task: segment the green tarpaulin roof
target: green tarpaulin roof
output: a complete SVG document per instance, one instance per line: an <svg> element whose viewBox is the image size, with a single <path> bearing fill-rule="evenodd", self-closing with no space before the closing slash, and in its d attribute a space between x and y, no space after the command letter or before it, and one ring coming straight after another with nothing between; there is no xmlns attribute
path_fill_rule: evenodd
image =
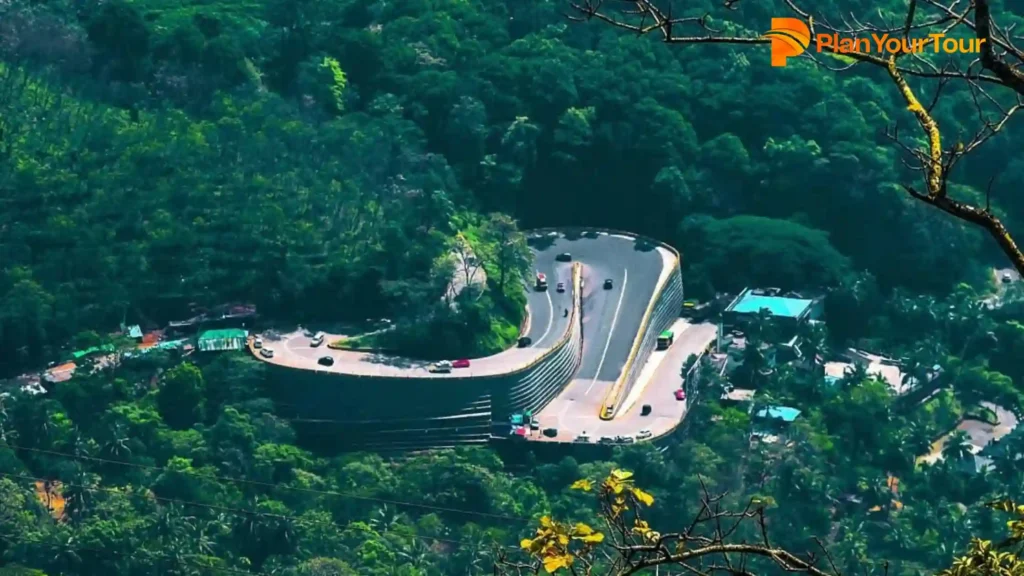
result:
<svg viewBox="0 0 1024 576"><path fill-rule="evenodd" d="M246 330L236 329L220 329L218 330L211 330L203 332L199 337L199 341L210 340L233 339L239 338L244 339L248 336Z"/></svg>
<svg viewBox="0 0 1024 576"><path fill-rule="evenodd" d="M84 350L76 351L72 353L73 359L79 359L92 354L100 352L115 352L115 347L111 344L107 344L102 346L96 346L88 348Z"/></svg>

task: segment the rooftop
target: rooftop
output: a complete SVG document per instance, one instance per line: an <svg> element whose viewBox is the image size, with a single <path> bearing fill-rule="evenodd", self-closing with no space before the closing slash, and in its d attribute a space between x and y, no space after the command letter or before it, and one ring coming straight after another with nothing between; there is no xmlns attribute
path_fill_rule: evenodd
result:
<svg viewBox="0 0 1024 576"><path fill-rule="evenodd" d="M800 410L794 408L782 406L768 406L770 407L760 409L755 415L760 418L769 417L767 418L782 420L786 422L792 422L802 414Z"/></svg>
<svg viewBox="0 0 1024 576"><path fill-rule="evenodd" d="M748 288L737 299L730 304L726 311L744 314L755 314L764 308L775 317L800 318L811 306L814 300L756 294Z"/></svg>
<svg viewBox="0 0 1024 576"><path fill-rule="evenodd" d="M230 339L240 338L242 339L246 338L248 334L245 330L237 329L221 329L217 330L209 330L204 332L199 336L199 340Z"/></svg>

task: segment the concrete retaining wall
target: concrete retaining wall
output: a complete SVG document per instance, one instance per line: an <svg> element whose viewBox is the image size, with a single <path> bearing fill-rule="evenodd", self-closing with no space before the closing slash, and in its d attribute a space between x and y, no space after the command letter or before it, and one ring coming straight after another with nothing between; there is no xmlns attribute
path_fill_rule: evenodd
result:
<svg viewBox="0 0 1024 576"><path fill-rule="evenodd" d="M582 355L580 267L577 263L574 267L572 316L567 332L543 357L522 369L497 377L471 378L401 378L371 377L312 370L301 370L271 365L278 400L292 413L294 423L303 435L332 443L340 450L418 450L488 442L493 432L506 433L510 427L493 425L506 422L512 413L522 410L538 411L555 397L572 378L579 367Z"/></svg>

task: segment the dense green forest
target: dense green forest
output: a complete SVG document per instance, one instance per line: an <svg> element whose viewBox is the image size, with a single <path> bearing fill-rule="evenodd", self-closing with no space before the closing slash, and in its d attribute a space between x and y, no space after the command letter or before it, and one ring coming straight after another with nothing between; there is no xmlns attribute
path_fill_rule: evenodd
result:
<svg viewBox="0 0 1024 576"><path fill-rule="evenodd" d="M877 380L858 372L831 389L798 371L782 369L758 382L762 402L787 402L805 411L791 445L748 448L749 416L715 401L716 382L688 418L688 436L662 453L647 445L617 448L612 461L507 461L485 448L402 456L325 456L276 411L260 363L236 355L194 362L158 352L93 374L80 373L43 398L14 391L0 402L0 574L127 574L446 575L490 573L496 546L516 548L542 514L598 524L593 502L568 486L625 467L654 495L650 524L675 528L698 510L698 474L738 507L753 495L768 503L776 542L796 550L809 550L814 535L829 543L842 570L910 576L944 568L972 535L998 535L1003 518L978 504L1024 489L1021 435L1012 436L993 473L969 474L956 467L967 448L960 437L943 464L915 469L914 457L984 399L1024 413L1024 334L1019 303L992 312L980 305L1002 256L980 231L909 198L899 184L912 177L883 128L908 120L905 106L880 70L837 73L803 62L771 69L767 50L715 45L674 47L601 25L571 22L561 0L252 0L243 3L152 0L14 0L0 4L0 349L0 377L37 369L56 358L82 332L110 333L122 322L159 326L202 306L253 301L267 317L299 321L392 317L409 325L408 339L484 350L506 345L523 307L515 285L496 286L505 259L513 275L524 267L498 247L525 228L572 225L604 226L650 235L681 248L688 294L701 298L755 284L807 291L834 288L827 301L828 332L807 336L825 349L860 342L907 359L918 376L940 363L954 382L919 409L903 405ZM1007 130L962 164L953 190L977 200L995 175L1006 192L1024 184L1024 130ZM437 301L453 272L444 260L462 233L485 262L490 291L454 311ZM953 86L933 110L949 134L968 131L975 110L970 94ZM758 31L783 10L780 2L747 2L720 25ZM903 1L828 0L820 11L901 13ZM1024 229L1024 200L1004 192L991 200L1011 229ZM59 479L63 520L53 521L32 482ZM899 511L885 494L888 473L902 479ZM707 0L690 7L696 14L719 5ZM1003 8L1007 25L1024 19Z"/></svg>

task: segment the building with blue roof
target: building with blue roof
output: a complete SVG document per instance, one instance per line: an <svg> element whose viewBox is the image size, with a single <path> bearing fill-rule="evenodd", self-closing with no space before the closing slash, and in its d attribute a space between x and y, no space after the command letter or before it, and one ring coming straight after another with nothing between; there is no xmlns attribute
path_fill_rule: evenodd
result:
<svg viewBox="0 0 1024 576"><path fill-rule="evenodd" d="M759 410L755 413L755 417L765 419L777 420L786 423L791 423L797 419L801 413L799 409L783 406L768 406Z"/></svg>
<svg viewBox="0 0 1024 576"><path fill-rule="evenodd" d="M732 326L744 324L764 311L781 325L794 327L810 319L814 319L819 316L821 307L821 300L801 297L782 296L778 295L779 290L761 290L748 288L742 291L729 305L723 312L722 320L725 325Z"/></svg>

